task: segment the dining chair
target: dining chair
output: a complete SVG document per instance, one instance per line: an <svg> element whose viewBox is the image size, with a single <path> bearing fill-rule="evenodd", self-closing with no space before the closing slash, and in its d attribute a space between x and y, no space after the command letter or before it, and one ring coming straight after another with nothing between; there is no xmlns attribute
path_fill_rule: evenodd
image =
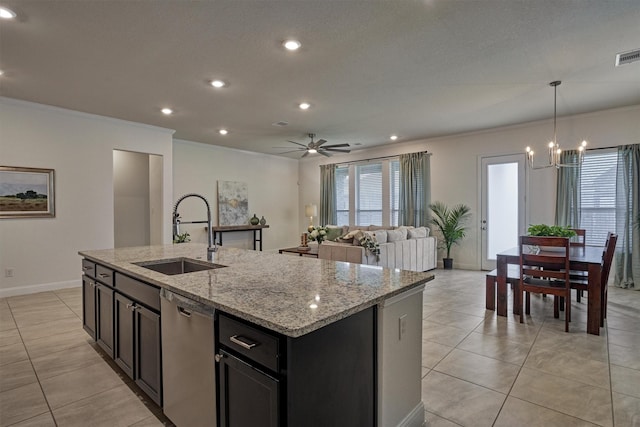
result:
<svg viewBox="0 0 640 427"><path fill-rule="evenodd" d="M573 228L569 230L575 231L576 235L570 239L570 246L575 247L585 247L586 243L586 229L579 229ZM581 298L583 295L582 290L576 289L576 301L581 303ZM586 272L582 271L571 271L572 276L586 276Z"/></svg>
<svg viewBox="0 0 640 427"><path fill-rule="evenodd" d="M606 318L607 310L608 287L607 284L617 241L618 235L613 233L609 232L605 244L603 251L601 267L601 296L600 294L601 308L600 325L604 327L604 319ZM577 290L578 292L585 291L589 292L588 285L588 276L571 276L571 288Z"/></svg>
<svg viewBox="0 0 640 427"><path fill-rule="evenodd" d="M575 237L570 239L570 244L571 246L575 246L584 247L586 244L586 229L578 229L572 228L574 229L569 229L576 233Z"/></svg>
<svg viewBox="0 0 640 427"><path fill-rule="evenodd" d="M554 237L520 236L520 274L519 293L520 323L524 323L524 314L530 314L530 292L554 296L554 317L559 318L559 308L561 299L564 299L565 309L565 331L569 332L569 322L571 317L569 253L570 244L568 238ZM523 311L523 293L525 297L525 308Z"/></svg>

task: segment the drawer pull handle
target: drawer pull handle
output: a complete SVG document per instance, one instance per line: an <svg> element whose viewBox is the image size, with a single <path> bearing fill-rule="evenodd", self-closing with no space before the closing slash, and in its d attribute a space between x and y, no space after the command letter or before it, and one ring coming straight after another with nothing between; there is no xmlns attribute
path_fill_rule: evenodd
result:
<svg viewBox="0 0 640 427"><path fill-rule="evenodd" d="M105 273L101 273L98 275L102 278L106 278L111 276L110 275Z"/></svg>
<svg viewBox="0 0 640 427"><path fill-rule="evenodd" d="M189 318L191 317L191 312L184 308L179 306L177 306L177 310L181 315L186 317Z"/></svg>
<svg viewBox="0 0 640 427"><path fill-rule="evenodd" d="M88 271L86 270L91 270L94 268L90 266L85 266L84 265L83 270Z"/></svg>
<svg viewBox="0 0 640 427"><path fill-rule="evenodd" d="M249 350L256 346L258 344L254 343L248 343L241 340L239 335L235 335L230 337L230 341L241 346L242 347L248 350Z"/></svg>

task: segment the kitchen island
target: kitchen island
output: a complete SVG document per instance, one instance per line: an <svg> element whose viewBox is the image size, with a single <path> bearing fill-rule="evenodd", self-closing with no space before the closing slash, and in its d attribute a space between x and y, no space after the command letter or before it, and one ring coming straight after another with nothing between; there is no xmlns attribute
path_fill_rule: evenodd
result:
<svg viewBox="0 0 640 427"><path fill-rule="evenodd" d="M144 267L157 260L188 258L198 260L206 260L206 246L199 243L145 247L82 251L84 271L88 278L82 282L103 289L94 307L85 309L85 328L118 361L118 305L112 310L114 337L109 337L109 294L115 303L120 293L130 299L125 306L136 312L148 310L158 315L157 326L146 329L162 328L161 315L154 291L171 292L215 310L215 355L219 365L218 404L220 425L242 425L242 413L252 411L232 393L243 383L244 371L252 384L256 382L255 373L262 374L267 380L255 398L266 394L268 407L257 407L255 412L269 418L262 425L421 425L424 416L420 396L420 369L422 289L425 283L433 279L433 274L380 268L363 265L280 255L230 248L220 248L214 255L213 263L224 267L175 275L167 275ZM85 306L90 306L93 297L86 285ZM162 404L162 386L156 390L156 402ZM138 282L143 292L132 288L132 281ZM162 356L157 356L158 365L162 365ZM402 379L411 376L409 385ZM139 325L151 325L147 319ZM106 320L100 321L101 313L105 314ZM397 396L410 393L411 398ZM163 341L162 348L172 344Z"/></svg>

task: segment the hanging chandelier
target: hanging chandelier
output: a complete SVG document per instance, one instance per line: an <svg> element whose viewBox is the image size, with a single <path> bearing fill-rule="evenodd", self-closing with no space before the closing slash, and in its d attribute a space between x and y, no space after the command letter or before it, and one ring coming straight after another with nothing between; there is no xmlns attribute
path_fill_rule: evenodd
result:
<svg viewBox="0 0 640 427"><path fill-rule="evenodd" d="M582 164L585 148L587 144L587 140L583 140L577 150L578 152L576 162L568 163L561 163L560 158L562 151L557 141L556 125L557 115L557 88L561 83L561 81L554 81L548 84L554 88L554 122L553 140L548 143L548 164L541 166L534 166L534 151L527 145L526 150L528 164L531 169L542 169L552 167L559 169L561 167L578 167Z"/></svg>

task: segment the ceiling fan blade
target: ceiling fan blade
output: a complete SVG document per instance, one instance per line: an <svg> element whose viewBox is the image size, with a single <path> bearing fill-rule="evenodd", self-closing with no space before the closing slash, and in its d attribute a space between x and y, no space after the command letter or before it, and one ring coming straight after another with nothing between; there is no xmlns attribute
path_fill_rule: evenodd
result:
<svg viewBox="0 0 640 427"><path fill-rule="evenodd" d="M304 150L307 148L299 148L297 147L293 148L289 146L290 147L272 147L270 148L277 149L284 149L288 150L292 149L299 150Z"/></svg>
<svg viewBox="0 0 640 427"><path fill-rule="evenodd" d="M331 153L329 153L324 150L319 150L321 151L316 151L320 154L327 157L331 157L332 156Z"/></svg>
<svg viewBox="0 0 640 427"><path fill-rule="evenodd" d="M300 157L302 158L306 157L309 153L309 151L305 151L303 155Z"/></svg>
<svg viewBox="0 0 640 427"><path fill-rule="evenodd" d="M350 153L351 150L338 149L326 147L327 148L323 148L322 151L342 152L343 153Z"/></svg>
<svg viewBox="0 0 640 427"><path fill-rule="evenodd" d="M347 143L342 143L344 144L337 144L329 145L323 148L334 148L343 147L347 147L351 146Z"/></svg>
<svg viewBox="0 0 640 427"><path fill-rule="evenodd" d="M319 140L314 143L315 147L318 147L327 142L326 140L322 139Z"/></svg>
<svg viewBox="0 0 640 427"><path fill-rule="evenodd" d="M301 151L299 149L295 149L295 150L286 151L278 153L277 153L278 155L287 154Z"/></svg>
<svg viewBox="0 0 640 427"><path fill-rule="evenodd" d="M286 141L300 146L305 148L306 150L307 146L305 145L294 141L288 140Z"/></svg>

